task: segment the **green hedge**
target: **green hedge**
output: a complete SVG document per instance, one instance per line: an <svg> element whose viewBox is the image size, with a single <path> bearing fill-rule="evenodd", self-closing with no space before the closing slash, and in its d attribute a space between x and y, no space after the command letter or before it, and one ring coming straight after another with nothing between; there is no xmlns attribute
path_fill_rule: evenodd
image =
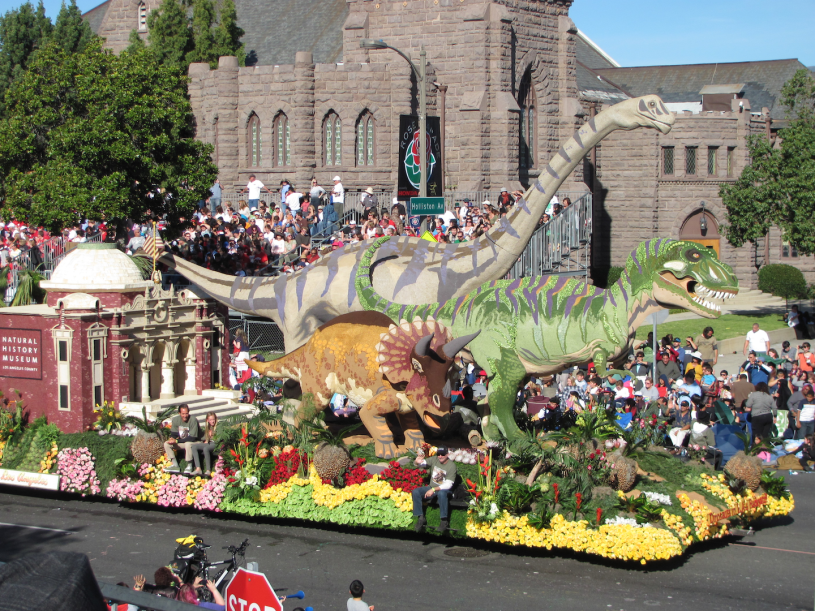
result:
<svg viewBox="0 0 815 611"><path fill-rule="evenodd" d="M101 436L95 432L83 432L85 433L61 434L56 442L60 450L67 448L78 448L87 447L93 455L95 460L95 469L100 482L103 495L110 480L115 478L117 470L116 459L130 457L130 448L132 441L131 437L108 435Z"/></svg>
<svg viewBox="0 0 815 611"><path fill-rule="evenodd" d="M771 264L763 267L759 270L758 277L759 280L758 285L759 290L781 297L792 299L805 298L807 295L807 284L801 271L793 266L785 264Z"/></svg>

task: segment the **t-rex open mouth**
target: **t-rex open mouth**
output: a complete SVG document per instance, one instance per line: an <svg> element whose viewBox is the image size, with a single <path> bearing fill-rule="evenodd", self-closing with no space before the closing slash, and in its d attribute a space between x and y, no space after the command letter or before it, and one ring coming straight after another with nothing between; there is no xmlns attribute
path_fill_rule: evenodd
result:
<svg viewBox="0 0 815 611"><path fill-rule="evenodd" d="M700 282L689 276L682 278L678 278L669 272L664 272L660 274L661 278L670 284L680 287L685 291L691 300L701 307L716 312L721 312L721 307L717 304L708 301L708 299L730 299L736 296L738 292L737 290L723 289L712 289L705 286Z"/></svg>

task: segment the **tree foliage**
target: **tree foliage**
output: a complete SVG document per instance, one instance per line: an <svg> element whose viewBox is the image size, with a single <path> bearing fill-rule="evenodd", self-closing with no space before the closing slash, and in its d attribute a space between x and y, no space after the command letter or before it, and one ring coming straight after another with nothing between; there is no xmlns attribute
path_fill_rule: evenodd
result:
<svg viewBox="0 0 815 611"><path fill-rule="evenodd" d="M10 84L24 74L37 50L45 46L50 39L53 28L51 21L46 15L43 4L41 0L36 10L30 2L23 3L18 9L10 10L0 18L0 112L2 112L4 95Z"/></svg>
<svg viewBox="0 0 815 611"><path fill-rule="evenodd" d="M147 213L168 214L171 224L189 213L206 193L218 171L210 159L211 147L194 139L194 118L186 92L186 77L158 61L146 48L117 56L101 48L102 41L96 38L81 53L69 53L55 43L38 52L28 71L12 85L6 96L7 114L0 121L0 175L5 203L1 213L54 229L61 228L81 216L100 220L113 217L142 219ZM151 187L167 189L167 197L148 198ZM190 188L180 188L187 180Z"/></svg>
<svg viewBox="0 0 815 611"><path fill-rule="evenodd" d="M82 13L76 4L76 0L71 0L69 6L63 3L54 26L52 37L53 41L69 53L82 52L95 36L88 22L82 19Z"/></svg>
<svg viewBox="0 0 815 611"><path fill-rule="evenodd" d="M727 210L727 223L723 228L728 241L737 247L764 237L772 226L780 227L782 239L795 245L801 254L815 254L815 80L806 69L801 69L782 88L781 103L787 108L788 126L779 131L780 146L773 146L764 136L754 135L747 140L751 161L734 184L721 186L720 195Z"/></svg>
<svg viewBox="0 0 815 611"><path fill-rule="evenodd" d="M148 48L163 62L178 70L186 73L189 64L195 62L209 63L212 68L217 67L219 56L236 55L241 66L245 65L246 55L240 40L244 32L237 24L237 13L233 0L224 0L220 3L220 15L216 10L216 3L212 0L163 0L162 4L148 16ZM134 29L130 36L130 51L146 46L143 40ZM191 18L187 9L188 4L192 6Z"/></svg>

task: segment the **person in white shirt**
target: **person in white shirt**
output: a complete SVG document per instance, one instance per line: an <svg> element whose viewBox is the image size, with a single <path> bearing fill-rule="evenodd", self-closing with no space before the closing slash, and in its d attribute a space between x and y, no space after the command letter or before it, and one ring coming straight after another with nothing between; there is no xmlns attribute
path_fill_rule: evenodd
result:
<svg viewBox="0 0 815 611"><path fill-rule="evenodd" d="M287 193L286 200L286 207L291 210L292 214L296 213L301 208L300 200L303 195L302 193L297 192L292 185Z"/></svg>
<svg viewBox="0 0 815 611"><path fill-rule="evenodd" d="M341 182L341 177L338 175L333 178L334 186L332 190L332 203L336 205L337 203L344 204L344 188Z"/></svg>
<svg viewBox="0 0 815 611"><path fill-rule="evenodd" d="M753 323L752 330L747 333L743 349L745 357L750 351L755 352L758 357L765 357L770 347L770 340L768 335L765 331L760 329L758 323Z"/></svg>
<svg viewBox="0 0 815 611"><path fill-rule="evenodd" d="M257 180L255 175L253 174L249 176L249 181L246 188L241 191L242 194L248 191L248 202L249 208L253 210L258 208L259 199L261 190L265 190L268 194L273 194L261 181Z"/></svg>

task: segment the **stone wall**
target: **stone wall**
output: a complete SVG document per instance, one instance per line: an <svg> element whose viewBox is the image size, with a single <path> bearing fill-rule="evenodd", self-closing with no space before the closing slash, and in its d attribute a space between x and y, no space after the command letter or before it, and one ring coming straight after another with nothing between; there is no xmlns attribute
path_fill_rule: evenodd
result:
<svg viewBox="0 0 815 611"><path fill-rule="evenodd" d="M161 4L160 0L111 0L97 34L106 39L105 46L118 53L129 46L129 38L131 31L136 30L142 39L146 40L147 34L146 29L140 31L139 26L140 14L139 5L144 4L147 13L156 8Z"/></svg>
<svg viewBox="0 0 815 611"><path fill-rule="evenodd" d="M316 175L321 184L330 184L334 174L341 174L345 188L363 189L369 186L388 190L396 186L399 115L419 113L417 83L407 63L393 51L360 49L360 38L382 39L408 54L417 63L422 44L428 55L428 81L449 87L446 96L445 186L465 192L518 186L538 176L538 169L519 174L519 109L516 99L520 79L530 71L537 101L537 167L541 169L577 124L576 115L581 114L575 77L575 27L567 15L571 2L559 0L473 4L443 0L415 0L399 3L378 3L368 0L349 0L350 13L344 25L343 64L313 64L309 52L298 53L295 65L261 66L239 69L234 58L222 58L216 71L203 64L190 65L190 93L201 139L214 145L224 186L243 186L251 171L271 187L286 177L300 186ZM357 120L366 109L375 116L375 166L356 167L355 142ZM271 142L274 116L285 111L291 126L292 166L272 167ZM342 118L342 165L324 165L323 119L332 110ZM253 112L261 122L264 164L250 168L247 123ZM428 115L440 116L440 97L435 86L427 86Z"/></svg>

